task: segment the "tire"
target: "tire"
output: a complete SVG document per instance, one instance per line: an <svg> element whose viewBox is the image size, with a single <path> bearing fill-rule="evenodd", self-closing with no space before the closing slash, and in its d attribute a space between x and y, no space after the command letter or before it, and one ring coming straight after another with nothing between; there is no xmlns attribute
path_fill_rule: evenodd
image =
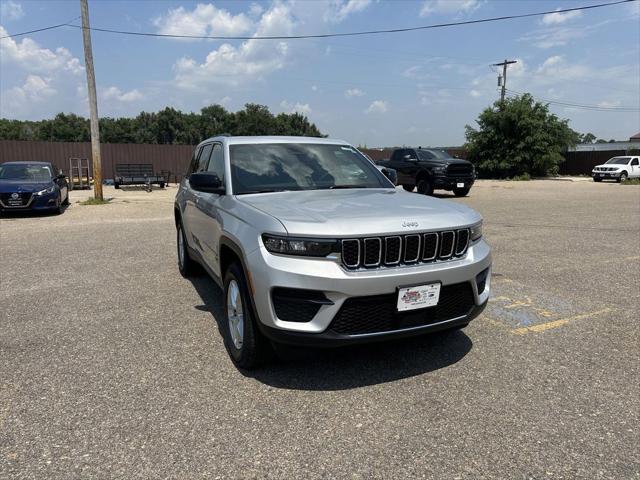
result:
<svg viewBox="0 0 640 480"><path fill-rule="evenodd" d="M417 192L420 194L429 195L429 196L433 195L434 188L432 183L427 179L422 179L418 181L417 188Z"/></svg>
<svg viewBox="0 0 640 480"><path fill-rule="evenodd" d="M251 300L244 273L240 263L234 262L226 271L224 281L224 305L223 330L225 346L234 364L240 369L252 369L258 367L268 359L269 349L268 341L262 335L257 326L257 318L253 311Z"/></svg>
<svg viewBox="0 0 640 480"><path fill-rule="evenodd" d="M413 192L415 185L402 185L403 189L408 192Z"/></svg>
<svg viewBox="0 0 640 480"><path fill-rule="evenodd" d="M161 189L164 189L165 187L165 183L163 182L162 181L159 185Z"/></svg>
<svg viewBox="0 0 640 480"><path fill-rule="evenodd" d="M194 276L199 273L198 264L190 257L185 233L181 222L179 222L177 228L177 244L178 268L181 275L186 278Z"/></svg>
<svg viewBox="0 0 640 480"><path fill-rule="evenodd" d="M622 172L620 176L617 180L618 183L621 183L626 181L628 177L628 174L626 172Z"/></svg>
<svg viewBox="0 0 640 480"><path fill-rule="evenodd" d="M467 196L470 190L470 188L455 188L454 187L453 192L456 197L463 197Z"/></svg>
<svg viewBox="0 0 640 480"><path fill-rule="evenodd" d="M593 180L595 182L601 182L602 180L603 179L599 178L594 177Z"/></svg>
<svg viewBox="0 0 640 480"><path fill-rule="evenodd" d="M120 189L120 184L118 182L114 182L114 188L116 189Z"/></svg>
<svg viewBox="0 0 640 480"><path fill-rule="evenodd" d="M69 197L69 191L67 188L67 191L65 199L63 202L64 207L65 206L68 206L70 204Z"/></svg>

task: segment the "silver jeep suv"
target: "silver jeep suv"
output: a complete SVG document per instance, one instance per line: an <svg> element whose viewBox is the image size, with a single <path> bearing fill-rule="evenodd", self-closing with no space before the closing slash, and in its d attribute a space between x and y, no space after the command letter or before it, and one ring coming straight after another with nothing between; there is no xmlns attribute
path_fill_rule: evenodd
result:
<svg viewBox="0 0 640 480"><path fill-rule="evenodd" d="M313 346L334 346L408 336L465 326L483 310L489 297L491 260L490 248L482 238L482 218L476 211L462 205L397 189L388 177L351 145L336 139L297 137L210 137L196 147L187 174L180 185L175 204L179 271L185 276L193 275L201 265L223 290L225 317L221 323L226 347L236 366L249 369L263 361L271 342Z"/></svg>

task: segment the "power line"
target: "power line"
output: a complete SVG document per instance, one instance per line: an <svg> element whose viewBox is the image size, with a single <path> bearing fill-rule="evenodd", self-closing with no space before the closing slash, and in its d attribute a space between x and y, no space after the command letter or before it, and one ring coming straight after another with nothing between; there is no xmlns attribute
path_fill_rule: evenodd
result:
<svg viewBox="0 0 640 480"><path fill-rule="evenodd" d="M565 102L546 99L541 97L537 97L532 95L532 97L545 103L552 104L574 108L598 111L621 112L640 112L640 108L634 107L622 107L610 106L612 107L590 104L584 104L576 102L567 101ZM516 95L521 95L525 93L512 90L507 90L507 94L512 97Z"/></svg>
<svg viewBox="0 0 640 480"><path fill-rule="evenodd" d="M41 28L10 35L0 37L0 40L8 38L16 37L26 35L33 33L55 29L66 26L71 26L71 22L72 22L80 18L80 16L77 16L63 23L51 26Z"/></svg>
<svg viewBox="0 0 640 480"><path fill-rule="evenodd" d="M526 14L511 15L473 20L401 28L335 33L299 35L257 36L216 36L165 34L146 32L138 32L92 27L88 27L94 31L125 35L170 38L209 39L218 40L286 40L316 38L346 37L398 33L467 25L534 17L552 14L558 14L606 7L633 2L639 0L617 0L617 1L571 8L530 13ZM68 26L82 29L82 26L67 23L45 28L50 29ZM10 35L1 38L15 37L26 34L31 32L23 32L18 34Z"/></svg>

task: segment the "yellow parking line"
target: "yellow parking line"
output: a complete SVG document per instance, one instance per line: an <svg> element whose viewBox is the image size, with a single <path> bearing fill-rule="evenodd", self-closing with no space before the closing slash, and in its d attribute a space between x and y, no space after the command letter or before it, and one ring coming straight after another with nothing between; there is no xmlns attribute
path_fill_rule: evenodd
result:
<svg viewBox="0 0 640 480"><path fill-rule="evenodd" d="M640 256L630 256L632 257L627 257L623 259L625 260L639 260L640 258Z"/></svg>
<svg viewBox="0 0 640 480"><path fill-rule="evenodd" d="M541 324L518 328L512 330L512 333L518 335L523 335L529 333L537 333L562 326L572 321L597 316L611 311L611 308L606 308L601 310L577 315Z"/></svg>

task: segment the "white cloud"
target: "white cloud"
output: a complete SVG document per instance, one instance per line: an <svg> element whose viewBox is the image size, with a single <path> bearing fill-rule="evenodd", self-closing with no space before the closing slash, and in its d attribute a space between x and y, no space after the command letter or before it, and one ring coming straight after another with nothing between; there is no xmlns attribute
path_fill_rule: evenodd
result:
<svg viewBox="0 0 640 480"><path fill-rule="evenodd" d="M82 73L84 69L78 58L74 57L66 48L60 47L53 51L49 49L42 48L34 41L29 38L25 38L21 41L17 41L12 38L5 38L0 43L0 61L4 63L17 65L26 70L31 72L48 73L61 70L65 70L74 74L78 74ZM8 35L7 31L0 25L0 36L4 36Z"/></svg>
<svg viewBox="0 0 640 480"><path fill-rule="evenodd" d="M330 2L329 8L326 11L324 17L325 21L332 22L340 22L346 19L349 15L363 11L371 4L371 0L334 0Z"/></svg>
<svg viewBox="0 0 640 480"><path fill-rule="evenodd" d="M605 100L600 102L599 101L598 106L601 107L609 108L612 107L616 107L621 106L621 102L619 100L613 101Z"/></svg>
<svg viewBox="0 0 640 480"><path fill-rule="evenodd" d="M420 16L424 17L433 14L453 14L451 13L466 14L475 11L481 6L482 2L479 0L425 0L422 5L420 12Z"/></svg>
<svg viewBox="0 0 640 480"><path fill-rule="evenodd" d="M308 103L304 103L297 102L294 104L290 103L284 100L280 103L280 107L288 113L300 113L304 115L308 115L313 111Z"/></svg>
<svg viewBox="0 0 640 480"><path fill-rule="evenodd" d="M312 85L311 88L311 90L315 92L318 91L318 87L316 85Z"/></svg>
<svg viewBox="0 0 640 480"><path fill-rule="evenodd" d="M363 112L367 114L376 113L386 113L388 110L388 102L383 100L374 100L369 106L369 107Z"/></svg>
<svg viewBox="0 0 640 480"><path fill-rule="evenodd" d="M546 25L553 25L562 24L568 21L578 18L582 15L582 11L570 11L572 12L558 13L553 13L542 16L542 23Z"/></svg>
<svg viewBox="0 0 640 480"><path fill-rule="evenodd" d="M206 89L215 84L236 85L240 83L254 81L264 75L280 69L284 66L288 56L289 46L285 41L268 41L248 40L243 42L237 47L228 43L224 43L207 55L203 63L198 63L193 58L184 57L178 60L173 67L175 74L175 83L180 89L195 91ZM275 2L260 18L255 34L256 36L283 35L291 34L294 26L294 21L290 5Z"/></svg>
<svg viewBox="0 0 640 480"><path fill-rule="evenodd" d="M1 93L1 116L6 116L10 118L24 117L33 113L36 108L39 108L58 93L52 85L52 79L48 77L43 77L36 75L28 75L23 85L14 87L2 92Z"/></svg>
<svg viewBox="0 0 640 480"><path fill-rule="evenodd" d="M228 36L241 35L253 29L253 21L243 13L235 15L226 10L218 8L211 4L199 4L192 10L188 10L181 6L174 9L170 9L166 15L156 18L153 23L158 29L158 33L176 35L192 35L205 36L224 35ZM256 14L257 10L253 4L250 8L251 14Z"/></svg>
<svg viewBox="0 0 640 480"><path fill-rule="evenodd" d="M118 87L113 86L106 89L102 94L102 99L107 100L114 100L126 103L139 101L143 99L143 94L136 89L126 92L122 92Z"/></svg>
<svg viewBox="0 0 640 480"><path fill-rule="evenodd" d="M0 18L4 21L8 21L20 19L24 16L24 12L21 4L15 2L10 0L0 4Z"/></svg>
<svg viewBox="0 0 640 480"><path fill-rule="evenodd" d="M360 97L364 95L365 93L361 90L357 88L352 88L354 89L348 89L345 91L345 95L347 98Z"/></svg>
<svg viewBox="0 0 640 480"><path fill-rule="evenodd" d="M470 96L471 96L475 98L482 96L482 93L477 90L473 89L469 92Z"/></svg>

